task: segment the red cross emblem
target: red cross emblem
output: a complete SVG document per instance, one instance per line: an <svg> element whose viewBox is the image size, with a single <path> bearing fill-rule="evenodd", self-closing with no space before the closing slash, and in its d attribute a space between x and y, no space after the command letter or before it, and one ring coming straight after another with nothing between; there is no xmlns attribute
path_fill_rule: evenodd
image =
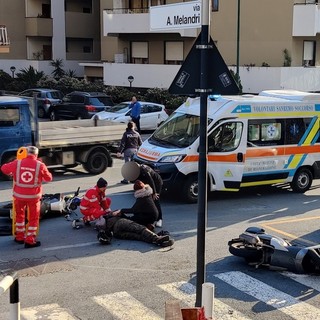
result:
<svg viewBox="0 0 320 320"><path fill-rule="evenodd" d="M21 180L26 183L30 182L33 178L33 176L32 172L28 171L27 171L21 174Z"/></svg>

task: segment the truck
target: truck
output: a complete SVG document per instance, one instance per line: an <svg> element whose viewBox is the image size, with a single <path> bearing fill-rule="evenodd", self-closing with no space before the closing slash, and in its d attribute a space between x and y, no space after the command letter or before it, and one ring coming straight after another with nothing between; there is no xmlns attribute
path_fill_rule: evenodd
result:
<svg viewBox="0 0 320 320"><path fill-rule="evenodd" d="M14 160L20 147L33 145L39 148L39 158L49 167L61 167L70 168L81 164L86 171L92 174L100 174L113 165L112 153L116 151L126 127L125 124L115 123L108 121L95 119L60 121L53 122L45 121L38 121L37 102L36 98L27 99L15 96L0 96L0 165Z"/></svg>
<svg viewBox="0 0 320 320"><path fill-rule="evenodd" d="M207 104L207 155L208 191L237 191L241 188L254 186L284 184L289 184L294 192L303 193L309 189L314 179L320 178L320 94L291 90L264 90L257 95L209 96ZM134 158L137 163L149 165L159 172L164 182L164 190L179 192L184 200L191 203L197 201L198 193L199 132L200 126L200 98L188 98L149 138L144 141Z"/></svg>

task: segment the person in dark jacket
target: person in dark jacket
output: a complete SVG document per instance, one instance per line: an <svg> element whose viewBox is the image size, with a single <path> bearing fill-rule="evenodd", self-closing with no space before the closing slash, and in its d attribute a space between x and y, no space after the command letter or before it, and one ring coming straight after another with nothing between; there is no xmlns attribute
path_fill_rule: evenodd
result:
<svg viewBox="0 0 320 320"><path fill-rule="evenodd" d="M136 200L134 204L131 208L124 208L113 212L117 214L127 217L125 214L133 214L129 219L147 227L151 230L155 229L154 228L153 223L158 220L158 210L155 204L152 196L153 192L152 188L148 184L144 184L141 180L136 180L133 187L134 191L134 196Z"/></svg>
<svg viewBox="0 0 320 320"><path fill-rule="evenodd" d="M153 232L146 227L137 223L133 221L118 215L117 213L113 212L111 215L105 216L105 222L101 222L98 227L98 233L97 238L101 244L111 244L112 236L119 239L132 240L136 240L154 244L158 246L165 247L171 246L174 244L174 240L168 235L158 235Z"/></svg>
<svg viewBox="0 0 320 320"><path fill-rule="evenodd" d="M127 125L126 131L123 134L118 151L117 156L121 157L122 152L123 154L125 163L131 160L133 156L141 145L142 144L142 140L140 134L135 130L135 126L134 122L130 121L129 121ZM120 182L124 184L129 184L129 180L124 179Z"/></svg>
<svg viewBox="0 0 320 320"><path fill-rule="evenodd" d="M150 167L142 164L140 165L132 160L131 162L125 163L121 170L123 176L125 180L132 181L139 180L148 185L152 188L153 192L152 196L155 204L158 210L159 215L155 225L158 227L162 227L162 222L163 218L162 215L162 211L160 203L160 196L162 189L163 181L160 175Z"/></svg>

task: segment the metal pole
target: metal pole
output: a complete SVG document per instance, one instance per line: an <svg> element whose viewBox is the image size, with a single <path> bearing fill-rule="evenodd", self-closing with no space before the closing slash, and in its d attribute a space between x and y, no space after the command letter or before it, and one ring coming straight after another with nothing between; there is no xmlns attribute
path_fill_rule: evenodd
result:
<svg viewBox="0 0 320 320"><path fill-rule="evenodd" d="M240 52L240 0L238 0L237 11L237 60L236 67L237 83L239 86L239 78L240 80L239 74L239 70Z"/></svg>
<svg viewBox="0 0 320 320"><path fill-rule="evenodd" d="M202 285L205 281L205 235L207 220L207 109L208 87L208 72L209 44L210 40L209 29L209 23L210 7L209 0L202 0L202 17L201 40L201 44L199 48L201 52L200 83L200 95L200 130L199 153L198 190L198 212L197 235L197 269L196 292L196 300L195 307L201 307L202 297Z"/></svg>

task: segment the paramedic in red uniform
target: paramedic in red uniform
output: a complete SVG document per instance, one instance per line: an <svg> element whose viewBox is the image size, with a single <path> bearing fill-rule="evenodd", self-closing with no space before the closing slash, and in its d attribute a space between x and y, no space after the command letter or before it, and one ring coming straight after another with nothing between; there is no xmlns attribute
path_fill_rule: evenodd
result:
<svg viewBox="0 0 320 320"><path fill-rule="evenodd" d="M85 224L90 224L90 221L93 221L110 212L111 199L106 197L105 193L108 184L106 180L100 177L95 186L87 190L85 194L81 200L80 207L81 212L84 216L83 220Z"/></svg>
<svg viewBox="0 0 320 320"><path fill-rule="evenodd" d="M1 170L4 174L13 176L14 183L13 192L14 203L16 215L16 220L15 229L16 229L14 241L20 244L24 244L26 249L27 248L37 247L41 245L41 242L36 240L36 238L39 226L40 208L40 200L42 196L42 182L44 181L48 182L52 181L52 175L48 170L45 164L37 159L39 151L37 147L29 146L27 149L27 157L21 160L16 160L2 165ZM29 217L28 226L25 225L25 217L26 207L29 211Z"/></svg>

